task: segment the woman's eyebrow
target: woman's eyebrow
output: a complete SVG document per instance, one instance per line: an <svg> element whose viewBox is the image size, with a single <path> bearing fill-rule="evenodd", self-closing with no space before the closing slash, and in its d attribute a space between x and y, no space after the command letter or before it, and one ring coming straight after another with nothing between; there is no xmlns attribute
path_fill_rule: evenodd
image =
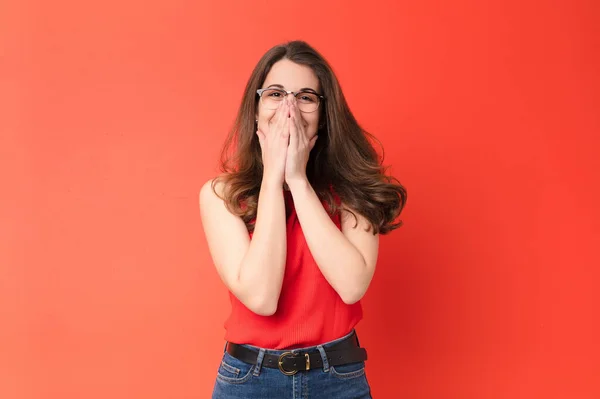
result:
<svg viewBox="0 0 600 399"><path fill-rule="evenodd" d="M302 88L298 91L311 91L315 93L317 93L317 91L313 89L308 87L303 87L305 88ZM283 85L279 84L272 84L267 87L277 87L283 89L285 89Z"/></svg>

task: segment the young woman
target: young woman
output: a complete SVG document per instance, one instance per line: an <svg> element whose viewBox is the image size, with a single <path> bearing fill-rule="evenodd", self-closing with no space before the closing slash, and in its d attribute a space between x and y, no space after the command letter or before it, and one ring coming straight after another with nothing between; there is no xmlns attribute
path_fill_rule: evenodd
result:
<svg viewBox="0 0 600 399"><path fill-rule="evenodd" d="M399 227L401 222L395 222L405 204L406 192L396 179L387 176L369 139L375 138L361 128L350 111L332 69L324 58L305 42L295 41L271 48L259 61L246 86L237 118L223 150L222 174L204 184L199 195L201 217L210 252L219 276L229 290L232 310L225 324L226 329L224 354L217 372L213 398L371 398L365 371L366 350L360 346L354 327L362 317L361 299L369 286L377 262L379 236Z"/></svg>

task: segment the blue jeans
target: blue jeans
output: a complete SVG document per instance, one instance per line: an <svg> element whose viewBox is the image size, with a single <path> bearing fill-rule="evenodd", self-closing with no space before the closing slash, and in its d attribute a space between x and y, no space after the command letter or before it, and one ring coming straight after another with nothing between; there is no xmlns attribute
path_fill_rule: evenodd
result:
<svg viewBox="0 0 600 399"><path fill-rule="evenodd" d="M218 370L213 392L212 399L309 399L317 398L338 399L371 399L370 387L365 374L365 361L337 366L329 366L325 352L328 347L350 337L354 331L343 337L315 346L290 350L276 350L261 348L250 345L242 345L258 352L257 365L246 363L232 356L224 350L224 354ZM287 351L295 352L316 350L320 352L324 367L301 371L291 376L284 375L278 368L262 367L262 361L265 353L279 355Z"/></svg>

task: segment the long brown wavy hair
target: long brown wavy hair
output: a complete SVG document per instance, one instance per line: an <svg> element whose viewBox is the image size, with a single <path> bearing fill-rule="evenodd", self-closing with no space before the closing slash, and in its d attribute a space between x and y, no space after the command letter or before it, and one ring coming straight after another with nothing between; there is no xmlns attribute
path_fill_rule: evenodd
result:
<svg viewBox="0 0 600 399"><path fill-rule="evenodd" d="M307 178L320 199L326 202L328 212L332 215L341 212L333 193L338 195L343 208L356 216L353 210L364 216L370 223L373 234L386 234L402 225L402 221L396 221L406 203L407 195L405 188L394 177L385 175L387 168L382 165L383 155L380 159L370 140L380 143L375 137L360 127L350 110L334 72L324 57L304 41L291 41L272 48L263 55L254 69L245 88L240 108L233 126L225 142L221 155L220 169L223 174L213 181L213 191L223 199L230 212L242 218L251 233L254 229L263 171L261 149L256 132L255 116L258 112L259 97L256 92L263 84L272 66L278 61L285 58L295 63L310 67L319 80L324 99L320 109L319 138L310 154L307 166ZM224 183L223 196L219 195L214 188L218 180Z"/></svg>

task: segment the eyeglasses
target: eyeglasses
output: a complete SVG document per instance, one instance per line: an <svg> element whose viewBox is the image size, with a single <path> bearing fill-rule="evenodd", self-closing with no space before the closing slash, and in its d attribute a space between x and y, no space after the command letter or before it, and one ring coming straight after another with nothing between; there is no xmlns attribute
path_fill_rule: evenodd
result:
<svg viewBox="0 0 600 399"><path fill-rule="evenodd" d="M309 113L317 110L322 99L325 99L325 97L316 93L307 91L294 92L276 88L267 88L263 89L258 89L257 92L264 107L268 109L276 109L288 94L293 94L297 101L298 109L302 112Z"/></svg>

